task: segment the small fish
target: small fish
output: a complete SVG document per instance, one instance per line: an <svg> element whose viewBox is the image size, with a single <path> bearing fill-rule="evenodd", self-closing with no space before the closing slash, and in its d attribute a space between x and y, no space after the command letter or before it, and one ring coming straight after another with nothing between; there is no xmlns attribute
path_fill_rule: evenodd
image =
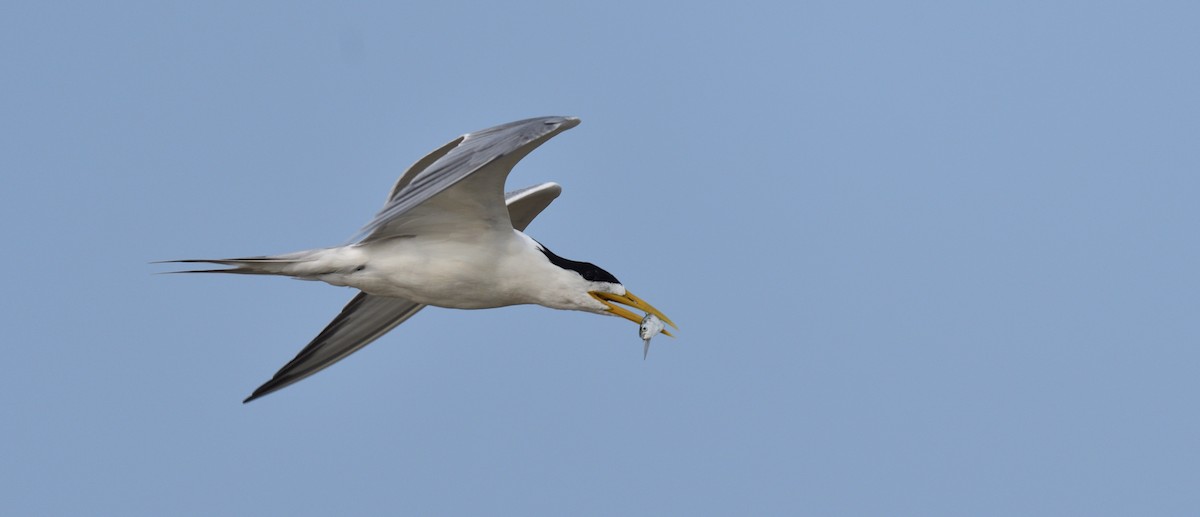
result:
<svg viewBox="0 0 1200 517"><path fill-rule="evenodd" d="M653 314L646 314L640 324L639 331L639 335L644 341L644 361L648 355L651 338L664 331L664 323L657 317Z"/></svg>

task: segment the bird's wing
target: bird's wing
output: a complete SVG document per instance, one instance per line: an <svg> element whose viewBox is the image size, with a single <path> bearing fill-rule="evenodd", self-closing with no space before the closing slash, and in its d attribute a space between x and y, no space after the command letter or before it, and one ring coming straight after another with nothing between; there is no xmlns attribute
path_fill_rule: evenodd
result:
<svg viewBox="0 0 1200 517"><path fill-rule="evenodd" d="M531 222L561 194L563 188L552 181L506 193L505 198L513 228L523 231Z"/></svg>
<svg viewBox="0 0 1200 517"><path fill-rule="evenodd" d="M360 292L342 310L318 335L268 381L255 390L244 402L248 402L283 388L327 367L365 346L417 313L425 305L398 298L381 297Z"/></svg>
<svg viewBox="0 0 1200 517"><path fill-rule="evenodd" d="M420 311L425 305L398 298L375 296L360 292L342 309L341 313L288 363L243 402L248 402L293 384L333 364L369 344ZM515 229L522 230L561 193L561 187L553 182L537 185L505 194L511 220Z"/></svg>
<svg viewBox="0 0 1200 517"><path fill-rule="evenodd" d="M578 124L579 119L567 117L541 117L514 122L466 134L441 147L415 163L395 184L384 207L359 233L360 241L367 241L406 235L498 231L507 231L512 227L508 211L503 209L504 193L503 187L508 174L518 161L550 138Z"/></svg>

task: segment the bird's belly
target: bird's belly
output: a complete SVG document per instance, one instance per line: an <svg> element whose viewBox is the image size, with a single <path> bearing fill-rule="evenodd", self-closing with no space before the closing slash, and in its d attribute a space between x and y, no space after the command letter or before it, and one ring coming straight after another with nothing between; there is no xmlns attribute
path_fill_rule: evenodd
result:
<svg viewBox="0 0 1200 517"><path fill-rule="evenodd" d="M476 309L491 308L525 303L521 298L505 292L486 279L459 275L450 276L430 274L420 278L410 275L395 275L366 281L355 286L367 293L382 296L397 297L424 304L449 308L468 309Z"/></svg>
<svg viewBox="0 0 1200 517"><path fill-rule="evenodd" d="M529 303L521 293L524 283L507 272L503 246L439 241L426 243L413 239L367 251L369 258L363 270L355 273L347 284L373 295L397 297L424 304L458 309L479 309Z"/></svg>

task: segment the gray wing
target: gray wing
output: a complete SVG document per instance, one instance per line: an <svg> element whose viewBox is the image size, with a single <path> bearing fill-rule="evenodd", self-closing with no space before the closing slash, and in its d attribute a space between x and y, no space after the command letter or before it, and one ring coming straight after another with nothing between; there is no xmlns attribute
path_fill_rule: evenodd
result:
<svg viewBox="0 0 1200 517"><path fill-rule="evenodd" d="M244 402L248 402L293 384L331 365L371 343L421 310L425 305L398 298L375 296L360 292L342 310L339 315L291 360L268 381L255 390ZM512 223L517 230L524 230L561 192L561 187L554 183L545 183L508 193L505 197Z"/></svg>
<svg viewBox="0 0 1200 517"><path fill-rule="evenodd" d="M359 292L325 328L294 358L277 372L270 380L259 387L242 402L246 403L297 382L331 365L365 346L417 313L425 305L398 298L381 297Z"/></svg>
<svg viewBox="0 0 1200 517"><path fill-rule="evenodd" d="M570 117L543 117L518 121L466 134L441 147L417 162L401 177L393 188L384 207L357 235L361 241L432 232L459 232L505 230L512 227L508 211L504 210L504 183L510 171L523 157L554 136L577 125L580 120Z"/></svg>
<svg viewBox="0 0 1200 517"><path fill-rule="evenodd" d="M561 186L552 182L547 182L504 194L513 227L518 230L524 231L535 217L551 204L562 192Z"/></svg>

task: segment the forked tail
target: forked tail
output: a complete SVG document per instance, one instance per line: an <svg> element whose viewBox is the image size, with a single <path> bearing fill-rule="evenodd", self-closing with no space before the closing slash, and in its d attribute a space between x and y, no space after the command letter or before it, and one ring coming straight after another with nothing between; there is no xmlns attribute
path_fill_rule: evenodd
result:
<svg viewBox="0 0 1200 517"><path fill-rule="evenodd" d="M361 264L351 258L344 248L324 248L277 255L222 259L193 259L162 261L166 263L197 264L213 264L230 267L225 268L203 269L176 271L171 273L220 273L289 276L302 279L325 280L327 275L351 272Z"/></svg>

